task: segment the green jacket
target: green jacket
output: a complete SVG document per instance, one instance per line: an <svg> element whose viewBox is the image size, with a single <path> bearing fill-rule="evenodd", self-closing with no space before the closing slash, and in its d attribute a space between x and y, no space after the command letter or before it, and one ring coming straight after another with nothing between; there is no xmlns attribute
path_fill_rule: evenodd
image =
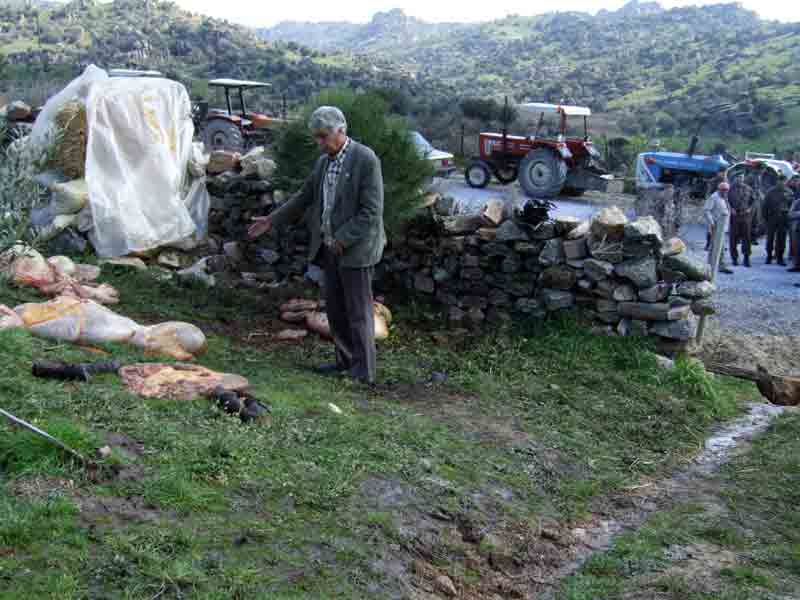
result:
<svg viewBox="0 0 800 600"><path fill-rule="evenodd" d="M344 252L340 260L341 266L348 268L372 267L380 261L386 241L383 219L384 191L380 160L371 149L351 139L337 183L335 202L331 219L334 238L344 246ZM272 214L274 227L295 223L303 217L310 231L309 261L315 261L322 242L323 181L330 159L324 153L316 162L312 172L298 192Z"/></svg>
<svg viewBox="0 0 800 600"><path fill-rule="evenodd" d="M765 221L772 226L786 226L788 223L788 215L792 202L792 194L788 188L776 185L765 195L763 206L763 213Z"/></svg>

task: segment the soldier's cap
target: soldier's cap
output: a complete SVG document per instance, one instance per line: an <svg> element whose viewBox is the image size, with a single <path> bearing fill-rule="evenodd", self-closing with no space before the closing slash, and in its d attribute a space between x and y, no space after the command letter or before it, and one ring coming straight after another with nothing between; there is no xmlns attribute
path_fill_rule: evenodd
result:
<svg viewBox="0 0 800 600"><path fill-rule="evenodd" d="M718 186L718 190L721 191L729 191L730 189L730 185L726 182L722 181Z"/></svg>

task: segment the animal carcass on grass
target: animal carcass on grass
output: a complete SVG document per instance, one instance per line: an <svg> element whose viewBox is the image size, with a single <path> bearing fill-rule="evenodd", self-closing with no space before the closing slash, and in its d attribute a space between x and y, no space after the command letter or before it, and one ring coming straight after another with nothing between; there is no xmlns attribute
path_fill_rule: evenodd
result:
<svg viewBox="0 0 800 600"><path fill-rule="evenodd" d="M60 296L48 302L22 304L12 309L0 304L0 329L22 327L39 337L88 345L111 342L131 344L143 349L149 354L165 355L181 360L191 360L207 350L207 341L202 331L192 324L180 322L167 322L149 326L142 326L131 319L120 315L93 301L67 296Z"/></svg>
<svg viewBox="0 0 800 600"><path fill-rule="evenodd" d="M392 315L389 309L381 303L374 302L375 339L380 340L387 339L389 335L389 326L392 319ZM306 319L306 325L309 330L313 331L326 338L331 338L330 326L326 312L321 311L314 311L307 314Z"/></svg>
<svg viewBox="0 0 800 600"><path fill-rule="evenodd" d="M216 372L201 366L182 364L142 363L122 367L119 374L127 387L137 394L147 397L192 400L202 396L209 396L211 392L220 387L226 390L243 390L249 387L248 379L235 374Z"/></svg>
<svg viewBox="0 0 800 600"><path fill-rule="evenodd" d="M119 295L116 289L109 285L91 283L101 274L98 266L77 264L66 256L56 256L46 259L37 251L18 244L0 256L0 269L8 278L12 284L23 287L33 287L46 296L68 295L83 299L90 299L102 304L115 304L119 302Z"/></svg>

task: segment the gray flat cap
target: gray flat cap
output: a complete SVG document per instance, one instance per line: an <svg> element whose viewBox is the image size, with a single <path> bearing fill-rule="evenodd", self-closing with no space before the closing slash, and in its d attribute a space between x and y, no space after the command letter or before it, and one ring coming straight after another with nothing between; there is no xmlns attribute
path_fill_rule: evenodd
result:
<svg viewBox="0 0 800 600"><path fill-rule="evenodd" d="M347 123L344 115L340 109L332 106L321 106L314 111L309 119L308 127L312 131L323 130L336 131L340 129L346 131L347 127Z"/></svg>

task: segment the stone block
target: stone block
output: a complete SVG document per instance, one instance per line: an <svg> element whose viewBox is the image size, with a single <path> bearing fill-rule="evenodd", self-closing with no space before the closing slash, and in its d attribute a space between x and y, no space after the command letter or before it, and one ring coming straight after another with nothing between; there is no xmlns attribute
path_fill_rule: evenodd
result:
<svg viewBox="0 0 800 600"><path fill-rule="evenodd" d="M512 220L509 220L502 223L496 230L496 240L499 242L506 242L529 241L529 235Z"/></svg>
<svg viewBox="0 0 800 600"><path fill-rule="evenodd" d="M616 265L614 271L618 276L630 280L638 289L645 289L654 286L658 281L658 277L656 269L656 260L652 257L641 258L629 260Z"/></svg>
<svg viewBox="0 0 800 600"><path fill-rule="evenodd" d="M584 273L586 277L596 282L606 279L614 273L614 265L608 262L595 259L587 259L584 263Z"/></svg>
<svg viewBox="0 0 800 600"><path fill-rule="evenodd" d="M575 296L573 293L561 290L547 289L542 289L541 296L547 310L552 311L569 308L575 305Z"/></svg>
<svg viewBox="0 0 800 600"><path fill-rule="evenodd" d="M639 290L638 295L640 301L655 303L664 301L669 296L672 285L664 283L659 283L654 286L644 289Z"/></svg>
<svg viewBox="0 0 800 600"><path fill-rule="evenodd" d="M575 270L565 265L554 265L544 270L541 276L541 284L545 287L560 290L570 290L577 284L577 276Z"/></svg>
<svg viewBox="0 0 800 600"><path fill-rule="evenodd" d="M544 266L549 266L559 264L565 261L563 242L560 238L549 239L545 244L544 247L539 255L539 263Z"/></svg>
<svg viewBox="0 0 800 600"><path fill-rule="evenodd" d="M635 319L649 321L672 321L681 320L687 318L691 311L690 306L682 306L678 307L665 303L641 303L625 302L619 304L619 311L623 316Z"/></svg>
<svg viewBox="0 0 800 600"><path fill-rule="evenodd" d="M586 238L580 238L576 240L564 240L563 242L564 254L568 260L577 260L586 258L589 255L587 242Z"/></svg>

